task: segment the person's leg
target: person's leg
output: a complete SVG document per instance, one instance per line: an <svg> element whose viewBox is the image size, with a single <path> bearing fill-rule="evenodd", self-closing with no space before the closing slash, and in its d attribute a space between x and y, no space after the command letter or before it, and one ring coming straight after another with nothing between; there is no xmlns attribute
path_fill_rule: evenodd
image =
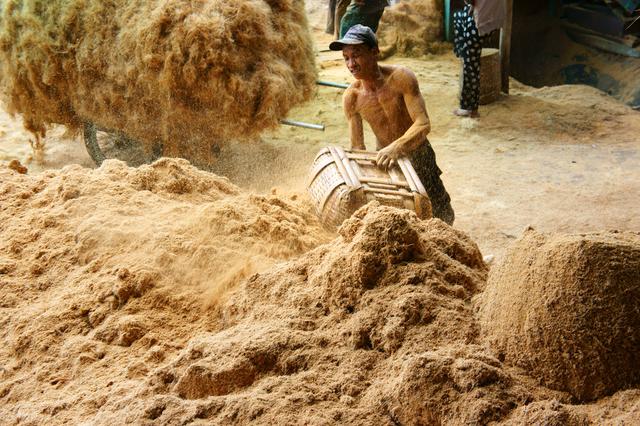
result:
<svg viewBox="0 0 640 426"><path fill-rule="evenodd" d="M334 21L334 38L339 40L341 29L341 23L342 19L346 12L351 0L336 0L335 16Z"/></svg>
<svg viewBox="0 0 640 426"><path fill-rule="evenodd" d="M351 3L347 8L340 22L340 28L339 35L341 39L351 27L357 24L362 24L363 20L364 20L363 16L360 12L360 8L355 4Z"/></svg>
<svg viewBox="0 0 640 426"><path fill-rule="evenodd" d="M384 8L372 11L370 11L365 7L361 7L352 2L348 7L340 23L340 38L344 36L348 29L357 24L361 24L370 28L375 32L376 32L381 18L384 12Z"/></svg>
<svg viewBox="0 0 640 426"><path fill-rule="evenodd" d="M480 83L480 49L476 52L469 52L468 56L463 59L463 84L460 101L460 108L463 110L473 112L477 112L479 103Z"/></svg>
<svg viewBox="0 0 640 426"><path fill-rule="evenodd" d="M336 0L329 0L328 10L327 17L327 23L326 27L325 32L329 34L333 34L334 32L335 13L336 7Z"/></svg>
<svg viewBox="0 0 640 426"><path fill-rule="evenodd" d="M437 217L450 225L454 223L455 214L450 202L450 197L444 186L440 176L442 172L437 165L436 160L436 155L429 142L426 140L424 144L411 154L411 162L427 193L431 201L433 217Z"/></svg>
<svg viewBox="0 0 640 426"><path fill-rule="evenodd" d="M463 61L463 71L462 86L460 98L460 108L453 113L460 116L477 116L480 90L480 60L482 49L478 32L472 15L463 16L464 23L464 27L460 35L463 46L461 50L461 54Z"/></svg>
<svg viewBox="0 0 640 426"><path fill-rule="evenodd" d="M377 32L377 29L379 25L379 22L384 12L384 8L377 11L373 12L369 14L368 15L364 25L368 26L375 32L373 33Z"/></svg>
<svg viewBox="0 0 640 426"><path fill-rule="evenodd" d="M474 111L477 111L479 105L480 87L480 64L482 48L480 44L479 38L476 37L472 42L472 46L469 50L469 54L467 60L467 69L466 73L469 77L469 84L470 88L467 109Z"/></svg>

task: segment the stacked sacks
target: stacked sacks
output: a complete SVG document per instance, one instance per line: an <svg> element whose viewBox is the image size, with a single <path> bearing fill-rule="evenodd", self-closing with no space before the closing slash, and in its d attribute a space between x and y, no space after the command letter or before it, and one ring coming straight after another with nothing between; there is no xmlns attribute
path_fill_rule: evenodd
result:
<svg viewBox="0 0 640 426"><path fill-rule="evenodd" d="M529 230L500 264L491 271L486 289L480 300L480 317L483 331L490 343L507 362L524 368L548 387L569 392L580 401L593 400L640 384L640 312L637 305L640 300L640 235L636 233L606 233L579 235L545 236Z"/></svg>
<svg viewBox="0 0 640 426"><path fill-rule="evenodd" d="M292 107L308 99L312 93L315 78L314 55L302 0L150 0L70 0L7 0L0 10L0 61L2 66L0 82L9 111L22 114L27 129L43 136L49 123L60 123L76 129L85 121L91 121L103 127L121 131L150 147L160 141L164 142L165 154L173 155L196 152L213 141L255 136L265 129L276 126Z"/></svg>

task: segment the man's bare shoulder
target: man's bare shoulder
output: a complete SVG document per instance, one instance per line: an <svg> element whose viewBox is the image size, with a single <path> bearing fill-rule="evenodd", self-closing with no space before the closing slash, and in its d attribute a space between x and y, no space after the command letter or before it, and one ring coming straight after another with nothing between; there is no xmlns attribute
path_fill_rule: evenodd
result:
<svg viewBox="0 0 640 426"><path fill-rule="evenodd" d="M351 83L345 91L345 96L346 94L355 95L362 87L362 82L359 80L355 80L355 81Z"/></svg>
<svg viewBox="0 0 640 426"><path fill-rule="evenodd" d="M357 97L359 92L361 88L361 82L359 81L355 81L348 86L343 95L343 99L346 101L347 100L353 100Z"/></svg>
<svg viewBox="0 0 640 426"><path fill-rule="evenodd" d="M415 79L415 75L412 70L405 66L401 65L396 65L387 64L379 66L384 73L391 75L398 76L413 76Z"/></svg>
<svg viewBox="0 0 640 426"><path fill-rule="evenodd" d="M360 90L361 84L358 80L349 86L345 91L343 95L343 105L345 112L348 116L357 111L355 111Z"/></svg>
<svg viewBox="0 0 640 426"><path fill-rule="evenodd" d="M410 69L404 66L398 65L386 65L383 72L384 72L388 75L387 82L393 87L403 92L420 90L417 78L414 72Z"/></svg>

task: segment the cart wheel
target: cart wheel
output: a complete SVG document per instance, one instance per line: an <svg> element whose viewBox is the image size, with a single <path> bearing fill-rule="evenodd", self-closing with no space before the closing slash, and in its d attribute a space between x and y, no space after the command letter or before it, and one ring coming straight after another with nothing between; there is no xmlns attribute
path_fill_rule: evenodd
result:
<svg viewBox="0 0 640 426"><path fill-rule="evenodd" d="M89 122L85 122L83 130L84 143L89 154L97 166L101 165L105 159L119 159L126 162L130 166L137 166L144 164L151 163L162 156L162 145L155 145L151 153L145 151L140 143L131 139L121 132L100 129L93 123Z"/></svg>

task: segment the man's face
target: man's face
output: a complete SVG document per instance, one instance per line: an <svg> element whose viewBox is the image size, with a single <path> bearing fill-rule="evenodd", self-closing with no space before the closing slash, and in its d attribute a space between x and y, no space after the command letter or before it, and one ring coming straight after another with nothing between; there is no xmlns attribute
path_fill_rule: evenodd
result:
<svg viewBox="0 0 640 426"><path fill-rule="evenodd" d="M374 77L376 73L378 48L371 48L364 44L359 44L357 45L347 45L343 47L342 51L346 66L356 79L366 79Z"/></svg>

